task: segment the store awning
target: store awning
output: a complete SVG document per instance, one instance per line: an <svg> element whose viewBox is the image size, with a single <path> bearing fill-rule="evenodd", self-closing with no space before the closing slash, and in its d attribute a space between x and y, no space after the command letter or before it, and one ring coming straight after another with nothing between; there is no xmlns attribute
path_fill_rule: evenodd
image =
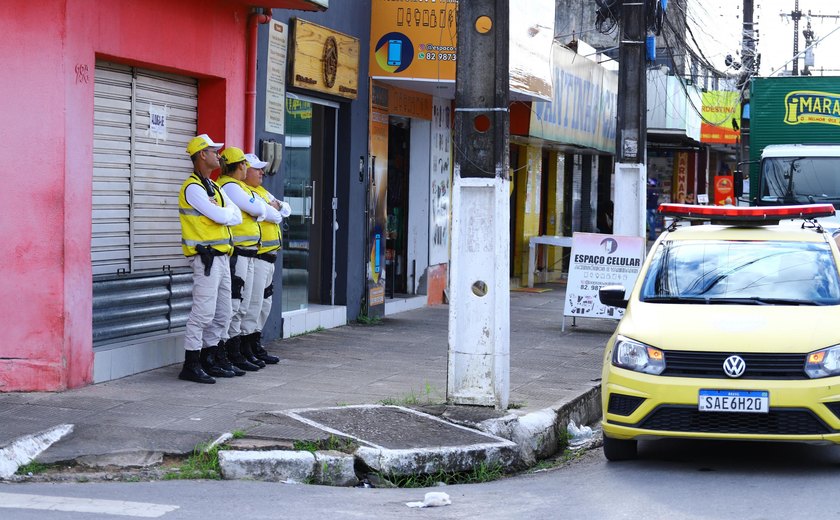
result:
<svg viewBox="0 0 840 520"><path fill-rule="evenodd" d="M301 10L306 11L323 11L328 9L329 5L329 0L230 0L234 3L251 7L259 7L277 9Z"/></svg>

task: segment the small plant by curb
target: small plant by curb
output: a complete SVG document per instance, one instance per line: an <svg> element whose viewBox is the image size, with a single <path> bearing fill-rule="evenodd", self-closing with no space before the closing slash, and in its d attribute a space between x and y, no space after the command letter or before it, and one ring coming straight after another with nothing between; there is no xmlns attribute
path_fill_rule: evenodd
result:
<svg viewBox="0 0 840 520"><path fill-rule="evenodd" d="M401 406L428 405L445 404L445 400L434 386L427 382L423 393L418 393L413 390L407 394L399 398L388 397L378 402L380 405Z"/></svg>
<svg viewBox="0 0 840 520"><path fill-rule="evenodd" d="M357 316L356 323L360 325L367 326L376 325L380 325L384 322L380 316L369 316L361 314Z"/></svg>
<svg viewBox="0 0 840 520"><path fill-rule="evenodd" d="M30 463L20 466L16 472L17 475L35 475L43 473L55 468L51 465L35 462L30 462Z"/></svg>
<svg viewBox="0 0 840 520"><path fill-rule="evenodd" d="M308 451L313 453L317 451L321 451L325 450L334 451L350 454L354 453L359 447L355 441L340 436L330 435L326 440L302 440L294 441L293 446L294 450L301 451Z"/></svg>
<svg viewBox="0 0 840 520"><path fill-rule="evenodd" d="M506 474L503 466L499 464L490 464L482 462L469 471L461 472L441 470L437 472L429 474L405 475L398 476L390 475L382 478L401 488L418 488L433 487L442 483L448 485L481 483L488 482L500 479Z"/></svg>
<svg viewBox="0 0 840 520"><path fill-rule="evenodd" d="M225 446L217 445L207 449L207 445L199 445L180 467L175 468L163 475L163 480L197 479L220 480L221 474L218 456L219 451L225 449Z"/></svg>

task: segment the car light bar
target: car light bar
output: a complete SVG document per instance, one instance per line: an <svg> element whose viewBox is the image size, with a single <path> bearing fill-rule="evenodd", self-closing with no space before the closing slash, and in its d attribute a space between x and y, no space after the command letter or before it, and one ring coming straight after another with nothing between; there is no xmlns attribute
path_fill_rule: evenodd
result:
<svg viewBox="0 0 840 520"><path fill-rule="evenodd" d="M821 204L749 207L741 206L711 206L668 203L661 203L659 207L659 213L665 216L683 218L722 221L748 221L752 222L771 221L777 221L785 219L812 219L822 217L835 216L835 209L832 204Z"/></svg>

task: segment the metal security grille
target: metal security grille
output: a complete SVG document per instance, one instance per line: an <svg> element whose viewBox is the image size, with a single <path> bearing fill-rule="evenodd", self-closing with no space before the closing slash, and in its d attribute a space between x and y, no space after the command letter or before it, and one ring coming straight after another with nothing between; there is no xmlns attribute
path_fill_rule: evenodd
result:
<svg viewBox="0 0 840 520"><path fill-rule="evenodd" d="M185 151L186 142L197 133L197 81L191 78L99 61L95 73L91 260L93 272L93 328L94 346L131 337L171 331L184 325L190 307L191 279L180 244L180 227L178 213L178 189L193 167Z"/></svg>
<svg viewBox="0 0 840 520"><path fill-rule="evenodd" d="M194 79L106 62L97 62L94 103L94 157L91 255L94 275L159 271L166 267L186 267L187 263L181 250L178 214L178 188L193 166L184 151L187 141L196 134L197 118L197 83ZM152 112L165 115L165 126L151 129L150 116Z"/></svg>

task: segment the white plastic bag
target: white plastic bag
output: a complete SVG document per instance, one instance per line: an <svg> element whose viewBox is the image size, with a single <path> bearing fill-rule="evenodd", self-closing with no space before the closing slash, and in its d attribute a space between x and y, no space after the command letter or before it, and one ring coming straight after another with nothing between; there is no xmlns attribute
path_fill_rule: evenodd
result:
<svg viewBox="0 0 840 520"><path fill-rule="evenodd" d="M405 504L409 507L416 508L433 507L449 505L452 503L448 494L444 492L427 492L422 502L409 502Z"/></svg>

